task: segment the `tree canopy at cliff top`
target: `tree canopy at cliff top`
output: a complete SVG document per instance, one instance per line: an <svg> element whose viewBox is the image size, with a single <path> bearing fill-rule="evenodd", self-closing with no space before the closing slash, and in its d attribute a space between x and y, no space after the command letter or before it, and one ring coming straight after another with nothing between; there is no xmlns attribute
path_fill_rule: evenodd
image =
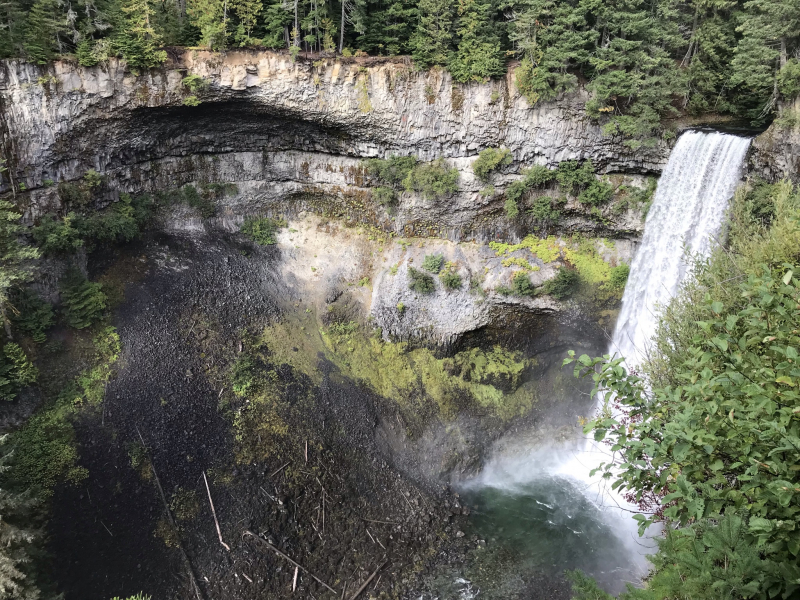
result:
<svg viewBox="0 0 800 600"><path fill-rule="evenodd" d="M0 21L0 57L24 57L43 64L63 54L74 54L82 65L91 66L114 56L124 57L132 68L154 67L167 59L162 46L200 46L218 50L237 47L287 48L295 55L301 51L380 55L412 55L418 68L440 65L449 69L458 82L479 81L505 74L509 58L521 61L515 72L517 85L532 104L552 99L586 81L592 96L585 108L590 115L603 121L608 133L621 133L633 145L655 138L664 119L679 112L731 114L760 125L770 119L781 99L797 96L800 86L800 2L793 0L634 0L627 2L586 0L260 0L80 0L3 0Z"/></svg>

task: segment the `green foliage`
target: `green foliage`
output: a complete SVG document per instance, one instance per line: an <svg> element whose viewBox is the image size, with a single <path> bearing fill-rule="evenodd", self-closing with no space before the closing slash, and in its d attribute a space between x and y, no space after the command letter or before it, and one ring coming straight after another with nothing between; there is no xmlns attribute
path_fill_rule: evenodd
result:
<svg viewBox="0 0 800 600"><path fill-rule="evenodd" d="M102 289L102 285L88 280L78 271L74 270L67 275L62 283L62 297L64 318L67 325L76 329L83 329L90 326L102 317L107 306L107 298Z"/></svg>
<svg viewBox="0 0 800 600"><path fill-rule="evenodd" d="M409 282L409 288L414 291L425 294L435 292L435 283L433 277L426 273L409 266L408 268Z"/></svg>
<svg viewBox="0 0 800 600"><path fill-rule="evenodd" d="M464 83L471 81L483 81L491 77L502 76L505 72L505 57L501 45L500 32L495 20L496 4L489 0L462 0L457 6L457 23L456 34L458 38L457 50L451 56L448 66L453 78L457 81Z"/></svg>
<svg viewBox="0 0 800 600"><path fill-rule="evenodd" d="M240 228L240 232L256 243L263 246L268 245L273 245L277 243L276 233L288 225L284 219L274 219L266 217L247 217L244 221Z"/></svg>
<svg viewBox="0 0 800 600"><path fill-rule="evenodd" d="M512 163L512 156L510 150L503 148L498 149L492 148L487 148L480 152L478 158L473 162L472 167L473 171L478 178L485 182L489 181L491 173L500 167Z"/></svg>
<svg viewBox="0 0 800 600"><path fill-rule="evenodd" d="M555 178L556 173L541 165L536 165L529 169L523 169L522 174L522 179L511 183L505 191L507 205L511 202L515 208L518 208L517 204L523 197L528 192L533 189L543 187ZM507 208L506 215L510 214ZM512 211L516 217L517 212Z"/></svg>
<svg viewBox="0 0 800 600"><path fill-rule="evenodd" d="M116 43L123 57L130 67L147 68L153 68L165 62L167 58L166 52L160 49L163 43L162 37L155 29L153 25L155 13L148 0L125 0L121 6L121 10L124 16L124 25L117 38Z"/></svg>
<svg viewBox="0 0 800 600"><path fill-rule="evenodd" d="M453 3L449 0L419 0L418 5L419 18L416 30L412 36L410 42L413 58L416 66L421 69L428 68L435 65L446 65L450 56L453 42Z"/></svg>
<svg viewBox="0 0 800 600"><path fill-rule="evenodd" d="M0 585L7 600L35 600L41 597L40 591L37 587L34 574L30 568L32 561L30 556L36 554L36 543L40 541L41 532L31 528L31 523L36 523L41 503L28 491L22 492L10 490L8 485L4 485L0 490L0 513L4 514L0 526L0 562L3 566L0 576ZM14 476L14 452L3 451L0 455L0 471ZM4 446L9 440L9 435L3 435L0 439L0 446Z"/></svg>
<svg viewBox="0 0 800 600"><path fill-rule="evenodd" d="M519 209L517 201L511 197L507 197L504 204L504 211L506 216L509 220L513 220L517 217L519 213Z"/></svg>
<svg viewBox="0 0 800 600"><path fill-rule="evenodd" d="M225 49L227 45L229 32L228 27L228 21L224 18L226 13L226 5L224 0L188 0L186 11L191 20L192 24L200 30L201 38L201 44L211 50L220 51Z"/></svg>
<svg viewBox="0 0 800 600"><path fill-rule="evenodd" d="M397 203L397 195L394 189L387 187L378 187L372 189L371 193L374 200L385 207L390 207Z"/></svg>
<svg viewBox="0 0 800 600"><path fill-rule="evenodd" d="M732 209L729 245L695 266L695 277L664 312L645 369L648 381L627 372L620 357L592 358L571 354L564 364L575 364L575 375L590 374L604 398L605 410L587 426L598 441L607 440L613 445L619 459L602 467L603 476L643 507L662 506L655 514L636 516L642 529L659 518L668 521L669 534L652 560L655 568L646 591L630 591L631 598L788 597L796 592L799 575L800 533L794 525L800 516L800 471L796 466L800 437L800 372L797 368L798 352L797 308L800 298L796 261L800 256L800 198L787 181L758 191L760 196L772 196L774 212L767 226L754 207L764 203L746 199L750 192L737 192ZM610 411L609 402L622 408Z"/></svg>
<svg viewBox="0 0 800 600"><path fill-rule="evenodd" d="M778 74L778 87L781 93L785 98L790 99L796 98L800 93L800 60L793 58L786 63L781 69Z"/></svg>
<svg viewBox="0 0 800 600"><path fill-rule="evenodd" d="M578 196L578 201L582 204L595 207L600 206L608 202L613 195L613 188L611 184L606 181L600 180L593 180Z"/></svg>
<svg viewBox="0 0 800 600"><path fill-rule="evenodd" d="M555 177L558 183L565 192L576 195L587 188L596 181L595 176L594 168L591 160L587 160L579 165L578 161L562 161L558 166Z"/></svg>
<svg viewBox="0 0 800 600"><path fill-rule="evenodd" d="M630 273L630 266L626 264L622 264L612 268L610 272L609 283L610 287L617 290L624 290L626 284Z"/></svg>
<svg viewBox="0 0 800 600"><path fill-rule="evenodd" d="M444 270L439 275L441 281L446 290L457 290L461 288L463 282L461 277L457 271L457 265L454 263L447 263Z"/></svg>
<svg viewBox="0 0 800 600"><path fill-rule="evenodd" d="M423 258L422 268L431 273L437 274L441 271L444 264L444 256L440 254L431 254L429 255L425 255L424 260Z"/></svg>
<svg viewBox="0 0 800 600"><path fill-rule="evenodd" d="M57 397L47 399L45 403L13 436L16 459L15 468L12 473L12 479L25 488L35 487L44 497L49 497L57 484L67 481L76 482L86 477L86 470L76 464L78 456L74 430L71 421L74 414L85 404L95 405L102 401L106 386L113 373L112 366L117 360L121 350L119 337L113 327L104 327L92 338L92 355L88 358L89 366L60 388Z"/></svg>
<svg viewBox="0 0 800 600"><path fill-rule="evenodd" d="M545 227L549 227L558 223L562 215L557 206L554 206L554 200L546 196L542 196L534 199L528 213L540 224Z"/></svg>
<svg viewBox="0 0 800 600"><path fill-rule="evenodd" d="M54 324L54 314L52 305L44 301L34 292L26 288L15 288L10 295L10 320L19 331L31 336L36 343L44 343L46 331Z"/></svg>
<svg viewBox="0 0 800 600"><path fill-rule="evenodd" d="M404 180L414 168L417 164L417 158L410 156L398 156L392 155L387 159L367 159L363 162L368 175L378 178L382 183L395 188L399 188Z"/></svg>
<svg viewBox="0 0 800 600"><path fill-rule="evenodd" d="M152 210L152 201L149 196L140 196L132 199L128 194L122 193L118 202L102 212L92 211L86 215L72 211L59 220L51 215L46 215L31 229L34 240L45 255L70 254L85 246L90 251L97 245L129 242L136 237L150 218Z"/></svg>
<svg viewBox="0 0 800 600"><path fill-rule="evenodd" d="M32 227L32 234L36 243L45 255L69 254L83 247L84 243L79 230L72 225L76 217L75 213L70 213L65 217L59 220L49 215L45 215L36 226Z"/></svg>
<svg viewBox="0 0 800 600"><path fill-rule="evenodd" d="M415 191L421 193L426 199L433 200L458 191L458 170L454 168L448 168L444 160L440 158L430 163L417 164L407 175L403 181L406 191Z"/></svg>
<svg viewBox="0 0 800 600"><path fill-rule="evenodd" d="M57 0L36 0L31 7L26 22L24 41L24 52L30 60L38 64L45 64L54 59L59 49L59 38L66 33L64 23L59 20L60 12Z"/></svg>
<svg viewBox="0 0 800 600"><path fill-rule="evenodd" d="M8 201L0 200L0 317L7 329L9 314L9 296L12 289L30 280L33 267L31 262L40 256L38 250L21 243L22 228L18 222L21 216Z"/></svg>
<svg viewBox="0 0 800 600"><path fill-rule="evenodd" d="M3 345L3 352L0 356L0 399L7 401L13 400L21 389L36 382L38 378L38 369L34 366L21 347L17 343L10 342Z"/></svg>
<svg viewBox="0 0 800 600"><path fill-rule="evenodd" d="M516 273L515 273L512 279L512 289L514 294L518 296L534 296L535 290L526 271L521 271Z"/></svg>
<svg viewBox="0 0 800 600"><path fill-rule="evenodd" d="M590 577L578 570L564 572L566 579L570 582L572 589L572 600L613 600L613 596L602 590L594 579Z"/></svg>
<svg viewBox="0 0 800 600"><path fill-rule="evenodd" d="M449 270L447 270L440 274L440 278L446 290L457 290L461 288L462 284L462 279L460 275L456 272Z"/></svg>
<svg viewBox="0 0 800 600"><path fill-rule="evenodd" d="M564 300L570 297L576 290L580 280L580 276L577 270L560 267L555 277L547 281L544 287L544 292L552 296L558 300Z"/></svg>

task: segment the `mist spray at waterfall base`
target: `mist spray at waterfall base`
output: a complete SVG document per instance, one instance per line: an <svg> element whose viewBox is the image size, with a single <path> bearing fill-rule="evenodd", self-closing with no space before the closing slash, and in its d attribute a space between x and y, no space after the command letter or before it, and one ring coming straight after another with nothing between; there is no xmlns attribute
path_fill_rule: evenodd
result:
<svg viewBox="0 0 800 600"><path fill-rule="evenodd" d="M657 547L653 538L639 538L637 522L632 518L637 508L628 504L600 475L590 476L591 471L611 458L606 446L580 436L570 442L502 451L492 458L479 476L461 486L465 501L475 508L474 525L478 533L519 553L523 561L539 569L555 572L578 568L595 578L605 590L617 594L629 583L638 584L647 572L647 555ZM629 370L642 363L657 325L659 309L670 301L689 272L684 249L695 255L708 256L719 235L729 201L737 185L750 140L732 135L691 131L681 135L660 178L641 243L632 265L609 353L624 356ZM596 414L601 406L596 402L589 416Z"/></svg>

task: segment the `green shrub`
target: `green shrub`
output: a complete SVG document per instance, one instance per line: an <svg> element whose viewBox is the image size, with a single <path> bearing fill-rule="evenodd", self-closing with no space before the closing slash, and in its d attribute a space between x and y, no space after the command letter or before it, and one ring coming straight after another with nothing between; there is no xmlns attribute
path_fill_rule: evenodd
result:
<svg viewBox="0 0 800 600"><path fill-rule="evenodd" d="M530 296L535 294L535 290L527 273L523 272L516 272L512 279L512 289L514 294L520 296Z"/></svg>
<svg viewBox="0 0 800 600"><path fill-rule="evenodd" d="M277 243L276 235L279 230L287 226L287 221L280 219L274 219L266 217L247 217L244 221L240 228L240 232L256 243L263 246L268 245L273 245Z"/></svg>
<svg viewBox="0 0 800 600"><path fill-rule="evenodd" d="M417 158L410 156L401 157L392 155L387 159L379 159L375 158L365 160L364 163L367 173L372 176L377 178L382 182L391 186L396 187L401 186L404 180L417 164Z"/></svg>
<svg viewBox="0 0 800 600"><path fill-rule="evenodd" d="M507 197L504 204L504 211L506 216L509 220L513 220L518 216L519 212L517 201L512 198Z"/></svg>
<svg viewBox="0 0 800 600"><path fill-rule="evenodd" d="M397 199L397 195L394 189L387 187L378 187L372 189L371 193L374 200L385 207L390 207L396 204Z"/></svg>
<svg viewBox="0 0 800 600"><path fill-rule="evenodd" d="M239 355L232 368L230 377L233 391L238 397L245 397L257 391L261 387L265 365L246 351Z"/></svg>
<svg viewBox="0 0 800 600"><path fill-rule="evenodd" d="M0 399L8 401L13 400L21 388L36 383L38 376L38 370L32 363L23 350L18 344L11 342L4 345L3 353L0 357Z"/></svg>
<svg viewBox="0 0 800 600"><path fill-rule="evenodd" d="M79 207L88 204L91 200L91 190L86 187L82 182L60 182L58 185L58 195L63 204L75 207Z"/></svg>
<svg viewBox="0 0 800 600"><path fill-rule="evenodd" d="M37 225L32 228L33 239L45 255L71 254L85 245L80 231L73 224L78 218L75 213L69 213L65 218L57 219L49 215L44 216Z"/></svg>
<svg viewBox="0 0 800 600"><path fill-rule="evenodd" d="M73 271L66 276L62 284L62 292L63 314L67 325L76 329L83 329L90 326L101 318L107 306L107 298L102 289L102 285L85 279L79 271Z"/></svg>
<svg viewBox="0 0 800 600"><path fill-rule="evenodd" d="M178 199L189 206L196 209L200 214L201 218L210 218L216 215L216 205L213 201L210 194L200 194L196 188L192 185L185 185L180 191Z"/></svg>
<svg viewBox="0 0 800 600"><path fill-rule="evenodd" d="M555 277L547 282L544 287L544 292L559 300L564 300L571 296L576 290L579 283L580 277L577 271L562 266L558 271Z"/></svg>
<svg viewBox="0 0 800 600"><path fill-rule="evenodd" d="M561 217L561 213L559 209L553 206L554 200L546 196L542 196L534 199L531 207L528 212L537 222L545 226L549 226L557 223Z"/></svg>
<svg viewBox="0 0 800 600"><path fill-rule="evenodd" d="M578 196L578 201L582 204L597 207L602 205L609 201L613 195L613 188L611 184L606 181L596 180L595 178Z"/></svg>
<svg viewBox="0 0 800 600"><path fill-rule="evenodd" d="M619 290L624 290L630 273L630 266L626 264L622 264L612 268L610 271L609 284L611 288Z"/></svg>
<svg viewBox="0 0 800 600"><path fill-rule="evenodd" d="M448 168L443 158L429 163L417 165L408 173L403 182L406 191L415 191L420 193L427 199L431 200L457 192L458 171L454 168Z"/></svg>
<svg viewBox="0 0 800 600"><path fill-rule="evenodd" d="M40 343L44 342L46 338L46 332L54 323L54 314L52 305L44 301L34 292L26 288L13 289L10 295L10 301L13 308L10 312L10 319L18 330L32 337L35 342Z"/></svg>
<svg viewBox="0 0 800 600"><path fill-rule="evenodd" d="M506 198L512 200L516 203L530 190L536 188L540 188L544 186L555 178L556 174L555 172L542 165L536 165L528 169L523 169L522 173L523 178L511 183L506 190Z"/></svg>
<svg viewBox="0 0 800 600"><path fill-rule="evenodd" d="M435 292L435 283L433 277L426 273L409 266L408 268L409 282L409 288L414 291L425 294Z"/></svg>
<svg viewBox="0 0 800 600"><path fill-rule="evenodd" d="M195 74L191 74L181 79L181 84L194 93L198 92L208 86L208 81L202 77Z"/></svg>
<svg viewBox="0 0 800 600"><path fill-rule="evenodd" d="M422 264L422 268L429 272L434 274L438 274L441 270L443 266L444 262L444 256L440 254L433 254L429 255L425 255Z"/></svg>
<svg viewBox="0 0 800 600"><path fill-rule="evenodd" d="M472 167L474 173L481 181L488 182L490 177L491 173L501 166L511 164L512 160L512 156L510 150L504 149L487 148L480 152L478 158L473 162Z"/></svg>
<svg viewBox="0 0 800 600"><path fill-rule="evenodd" d="M440 275L440 279L446 290L457 290L461 288L462 284L462 277L455 271L455 267L447 267Z"/></svg>
<svg viewBox="0 0 800 600"><path fill-rule="evenodd" d="M785 98L790 100L800 95L800 61L796 58L792 58L782 67L778 74L778 87L781 93Z"/></svg>
<svg viewBox="0 0 800 600"><path fill-rule="evenodd" d="M579 165L578 161L562 161L558 166L555 176L558 183L564 191L573 195L577 194L595 181L595 174L593 165L591 160L587 160L582 164Z"/></svg>
<svg viewBox="0 0 800 600"><path fill-rule="evenodd" d="M748 190L745 195L745 204L746 210L752 220L768 228L775 215L775 194L778 190L778 186L764 182L763 180L756 180Z"/></svg>
<svg viewBox="0 0 800 600"><path fill-rule="evenodd" d="M509 296L513 295L514 291L510 288L506 286L501 285L496 288L495 289L496 292L503 296Z"/></svg>

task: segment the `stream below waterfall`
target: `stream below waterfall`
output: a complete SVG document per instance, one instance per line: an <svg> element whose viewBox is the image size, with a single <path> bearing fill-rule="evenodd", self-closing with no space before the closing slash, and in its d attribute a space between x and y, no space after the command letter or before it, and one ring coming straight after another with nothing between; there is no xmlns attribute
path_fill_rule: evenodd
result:
<svg viewBox="0 0 800 600"><path fill-rule="evenodd" d="M638 584L647 572L646 556L657 547L653 539L639 538L631 507L598 476L590 477L590 471L609 459L605 447L581 436L569 443L527 448L517 442L515 451L497 452L478 477L461 485L460 491L466 503L474 508L471 523L477 534L505 547L514 558L517 571L532 568L558 573L577 568L596 578L599 584L610 593L620 593L627 583ZM609 352L626 357L628 368L635 368L646 354L648 342L656 331L659 308L672 300L689 271L685 253L707 257L720 235L728 204L740 179L742 167L751 139L722 133L690 131L680 137L661 176L646 223L643 239L634 259ZM600 407L595 403L589 416L593 416Z"/></svg>

